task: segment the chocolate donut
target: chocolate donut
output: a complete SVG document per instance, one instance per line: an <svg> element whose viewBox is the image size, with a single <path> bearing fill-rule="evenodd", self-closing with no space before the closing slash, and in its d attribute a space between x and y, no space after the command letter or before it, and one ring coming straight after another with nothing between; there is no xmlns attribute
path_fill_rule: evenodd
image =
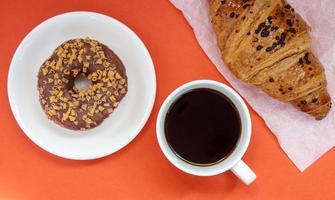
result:
<svg viewBox="0 0 335 200"><path fill-rule="evenodd" d="M103 44L99 43L98 41L87 38L88 39L73 39L65 42L55 49L53 53L41 66L38 75L38 88L40 103L48 118L63 127L74 130L84 130L96 127L104 121L118 106L120 102L127 93L127 80L126 71L121 61L113 51ZM83 76L91 83L86 89L77 89L74 83L77 76Z"/></svg>

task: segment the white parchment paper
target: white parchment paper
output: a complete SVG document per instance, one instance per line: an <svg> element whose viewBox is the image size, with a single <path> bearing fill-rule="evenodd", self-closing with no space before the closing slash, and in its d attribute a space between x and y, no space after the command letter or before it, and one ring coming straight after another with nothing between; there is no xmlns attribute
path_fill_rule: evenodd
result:
<svg viewBox="0 0 335 200"><path fill-rule="evenodd" d="M196 37L201 47L220 72L231 84L246 100L251 106L264 120L267 125L277 137L282 148L300 171L303 171L320 157L335 146L335 108L334 104L335 96L335 0L289 0L289 2L295 9L306 21L312 28L312 47L314 52L323 64L326 70L326 74L328 82L328 90L332 99L333 107L327 118L321 121L317 121L302 112L298 111L289 104L282 103L268 96L255 86L248 85L238 80L229 70L222 60L216 41L215 33L213 32L209 17L207 0L169 0L182 12L194 31Z"/></svg>

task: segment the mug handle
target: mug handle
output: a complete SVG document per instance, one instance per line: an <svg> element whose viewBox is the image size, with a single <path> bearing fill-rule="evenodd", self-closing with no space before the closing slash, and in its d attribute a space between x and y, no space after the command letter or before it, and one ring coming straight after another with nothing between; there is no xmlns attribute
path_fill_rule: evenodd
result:
<svg viewBox="0 0 335 200"><path fill-rule="evenodd" d="M247 185L248 185L253 182L256 178L256 174L241 160L240 160L232 167L231 171L243 182Z"/></svg>

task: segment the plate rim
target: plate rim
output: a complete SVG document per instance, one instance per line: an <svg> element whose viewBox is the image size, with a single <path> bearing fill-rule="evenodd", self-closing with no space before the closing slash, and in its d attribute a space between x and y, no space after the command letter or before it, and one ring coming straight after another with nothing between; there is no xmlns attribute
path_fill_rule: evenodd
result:
<svg viewBox="0 0 335 200"><path fill-rule="evenodd" d="M12 57L9 67L7 78L7 97L9 102L10 108L15 120L24 134L36 145L40 148L49 153L62 158L74 160L90 160L102 158L110 155L117 152L125 147L129 144L136 138L147 123L151 115L156 100L157 90L157 80L155 67L151 56L149 51L144 43L138 35L129 27L125 24L118 20L108 15L96 12L86 11L74 11L72 12L66 12L50 17L43 21L38 24L26 34L17 47ZM151 64L150 68L152 68L152 79L153 77L152 88L153 88L152 93L149 98L150 100L147 105L147 108L143 115L143 117L137 128L133 131L136 133L132 135L128 141L116 148L111 151L106 152L98 155L91 155L81 156L66 154L68 155L61 154L48 148L48 147L33 136L28 132L30 132L18 114L15 110L14 99L12 91L13 77L14 74L13 69L17 61L19 54L22 50L23 46L27 43L34 33L44 25L57 18L62 17L67 17L73 15L87 15L101 17L112 21L122 26L132 33L138 41L143 47L144 52L148 57Z"/></svg>

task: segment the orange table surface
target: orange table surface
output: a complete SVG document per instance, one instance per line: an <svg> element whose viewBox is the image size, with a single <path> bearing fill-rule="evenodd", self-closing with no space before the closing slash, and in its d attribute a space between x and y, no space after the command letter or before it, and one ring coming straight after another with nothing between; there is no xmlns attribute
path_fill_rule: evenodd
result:
<svg viewBox="0 0 335 200"><path fill-rule="evenodd" d="M180 171L170 164L160 150L156 140L155 123L158 111L163 101L172 90L184 83L197 79L211 79L227 83L206 56L198 44L190 27L180 12L167 0L53 0L0 0L0 7L1 24L0 31L0 102L0 200L51 199L168 199L314 199L320 200L335 199L335 153L334 148L303 173L299 172L280 147L275 137L267 127L264 122L250 107L253 126L253 133L251 143L244 159L257 174L257 179L252 185L246 186L230 172L211 177L196 177ZM157 95L153 111L146 125L138 136L127 146L116 153L101 159L89 161L75 161L63 159L50 154L41 149L28 139L16 123L9 106L7 95L7 75L11 59L17 47L26 34L42 21L61 13L81 10L94 11L111 16L123 22L136 32L147 46L154 62L157 76Z"/></svg>

